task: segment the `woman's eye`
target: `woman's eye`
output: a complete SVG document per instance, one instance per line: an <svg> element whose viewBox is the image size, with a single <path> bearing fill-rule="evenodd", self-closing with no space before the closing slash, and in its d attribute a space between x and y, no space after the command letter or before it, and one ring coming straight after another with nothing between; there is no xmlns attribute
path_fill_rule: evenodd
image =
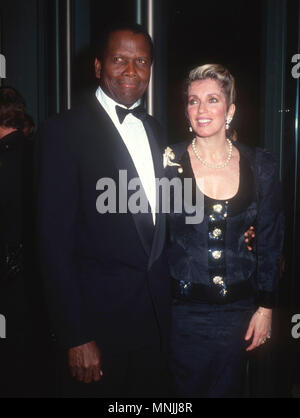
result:
<svg viewBox="0 0 300 418"><path fill-rule="evenodd" d="M192 98L189 102L189 105L193 105L197 104L197 100L193 99Z"/></svg>
<svg viewBox="0 0 300 418"><path fill-rule="evenodd" d="M218 103L218 99L213 97L214 98L210 98L210 103Z"/></svg>

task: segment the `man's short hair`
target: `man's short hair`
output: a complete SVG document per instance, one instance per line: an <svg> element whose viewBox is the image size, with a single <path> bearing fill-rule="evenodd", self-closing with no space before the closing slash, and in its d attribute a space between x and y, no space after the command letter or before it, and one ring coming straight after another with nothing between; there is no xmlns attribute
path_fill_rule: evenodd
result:
<svg viewBox="0 0 300 418"><path fill-rule="evenodd" d="M5 126L3 127L10 128L23 129L24 123L24 118L26 105L25 101L21 95L18 91L11 87L0 87L0 126Z"/></svg>
<svg viewBox="0 0 300 418"><path fill-rule="evenodd" d="M110 37L112 33L119 31L130 31L136 34L140 34L144 36L150 48L150 55L152 62L154 58L154 47L152 39L148 32L142 25L136 24L120 23L122 24L116 24L108 26L102 33L102 36L95 42L94 51L94 55L101 61L103 60L108 42Z"/></svg>

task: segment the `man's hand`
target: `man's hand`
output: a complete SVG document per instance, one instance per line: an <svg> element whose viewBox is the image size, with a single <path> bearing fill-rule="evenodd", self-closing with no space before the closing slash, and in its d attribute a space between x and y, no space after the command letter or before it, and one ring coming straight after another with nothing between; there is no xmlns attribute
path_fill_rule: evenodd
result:
<svg viewBox="0 0 300 418"><path fill-rule="evenodd" d="M69 349L68 354L68 362L72 377L76 379L81 382L88 384L92 382L99 382L103 375L101 368L101 354L95 340L86 344L76 347Z"/></svg>
<svg viewBox="0 0 300 418"><path fill-rule="evenodd" d="M255 229L252 225L249 230L244 234L245 238L245 242L249 251L251 252L253 249L253 248L252 244L255 237Z"/></svg>

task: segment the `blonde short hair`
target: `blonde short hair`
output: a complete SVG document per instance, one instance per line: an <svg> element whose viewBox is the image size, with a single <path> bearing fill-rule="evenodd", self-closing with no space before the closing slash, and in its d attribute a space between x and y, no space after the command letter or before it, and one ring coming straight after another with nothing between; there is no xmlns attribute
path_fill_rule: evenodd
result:
<svg viewBox="0 0 300 418"><path fill-rule="evenodd" d="M208 64L194 68L190 73L186 81L185 92L187 97L189 87L194 81L210 79L216 80L220 83L222 90L225 96L228 108L231 104L235 104L236 98L235 79L231 74L226 68L219 64Z"/></svg>

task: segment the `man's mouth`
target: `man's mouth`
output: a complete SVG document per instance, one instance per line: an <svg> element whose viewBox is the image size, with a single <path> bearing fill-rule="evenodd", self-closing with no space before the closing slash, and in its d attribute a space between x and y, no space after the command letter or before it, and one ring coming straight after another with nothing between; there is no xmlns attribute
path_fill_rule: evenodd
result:
<svg viewBox="0 0 300 418"><path fill-rule="evenodd" d="M137 87L137 83L132 82L128 82L124 81L126 82L121 82L121 86L125 88L135 88Z"/></svg>

